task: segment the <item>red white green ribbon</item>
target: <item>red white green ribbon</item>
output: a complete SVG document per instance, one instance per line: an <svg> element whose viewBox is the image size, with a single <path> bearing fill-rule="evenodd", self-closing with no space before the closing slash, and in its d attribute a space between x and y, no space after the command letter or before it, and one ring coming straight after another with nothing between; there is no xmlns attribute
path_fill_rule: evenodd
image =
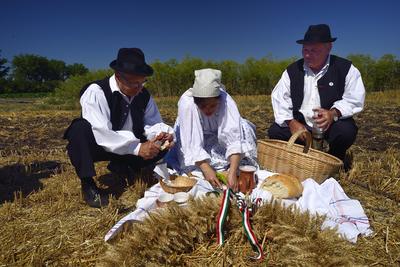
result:
<svg viewBox="0 0 400 267"><path fill-rule="evenodd" d="M257 260L262 260L264 256L262 248L258 242L258 241L251 227L250 220L249 221L250 215L250 213L248 208L245 204L241 209L239 205L239 208L242 214L242 224L244 228L245 232L246 235L251 244L253 249L258 254L254 257L251 257L252 259Z"/></svg>
<svg viewBox="0 0 400 267"><path fill-rule="evenodd" d="M224 193L219 213L217 219L217 228L216 226L217 232L217 241L219 245L223 245L224 239L223 227L225 223L229 210L229 206L230 202L229 197L231 193L231 189L229 188L225 190L224 189Z"/></svg>
<svg viewBox="0 0 400 267"><path fill-rule="evenodd" d="M239 209L242 215L242 222L246 235L252 246L253 250L257 252L256 256L251 258L255 260L262 260L264 256L262 248L259 243L251 227L250 220L250 212L247 206L244 198L239 194L234 195L230 188L223 191L224 193L220 210L217 219L217 241L219 245L222 245L224 241L223 227L225 223L227 215L229 210L230 200L229 198L231 195L236 198Z"/></svg>

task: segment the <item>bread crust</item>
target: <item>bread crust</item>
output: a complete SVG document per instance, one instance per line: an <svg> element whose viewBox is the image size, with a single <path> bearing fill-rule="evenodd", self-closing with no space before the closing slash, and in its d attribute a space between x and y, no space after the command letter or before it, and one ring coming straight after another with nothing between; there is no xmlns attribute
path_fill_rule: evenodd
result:
<svg viewBox="0 0 400 267"><path fill-rule="evenodd" d="M269 177L262 183L260 188L264 190L268 191L272 193L274 197L281 198L296 198L301 196L303 191L303 187L301 183L298 178L292 175L279 173L281 174L276 174Z"/></svg>

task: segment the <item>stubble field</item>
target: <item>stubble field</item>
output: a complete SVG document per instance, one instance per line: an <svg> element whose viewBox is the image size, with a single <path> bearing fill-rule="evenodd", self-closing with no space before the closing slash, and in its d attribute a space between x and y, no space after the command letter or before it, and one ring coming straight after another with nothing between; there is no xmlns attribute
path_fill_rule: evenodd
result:
<svg viewBox="0 0 400 267"><path fill-rule="evenodd" d="M129 227L112 243L102 241L107 231L121 218L135 208L135 203L154 181L149 173L138 174L134 177L120 177L110 174L103 163L96 164L97 180L105 191L115 194L109 206L102 209L94 209L85 205L80 194L80 184L66 154L65 145L62 135L71 120L80 114L78 110L66 111L42 109L39 103L21 103L9 101L0 103L0 266L21 266L66 265L77 266L100 265L104 266L177 265L253 265L247 257L252 251L242 231L239 214L232 211L226 245L222 248L216 247L215 218L218 211L219 199L209 199L191 202L187 210L172 206L159 216L153 216L142 224ZM327 266L347 265L394 266L400 263L400 90L368 95L365 110L356 117L359 133L356 142L349 151L353 161L353 167L349 172L339 174L340 183L350 198L358 199L364 208L375 234L369 237L361 237L355 246L341 239L331 231L320 231L321 219L285 210L274 204L265 205L253 217L254 230L262 242L268 258L262 264L276 266L299 265L309 266L322 265ZM274 121L269 96L239 96L235 97L243 116L256 124L258 138L265 138L266 128ZM162 98L157 101L164 120L172 125L175 119L177 98Z"/></svg>

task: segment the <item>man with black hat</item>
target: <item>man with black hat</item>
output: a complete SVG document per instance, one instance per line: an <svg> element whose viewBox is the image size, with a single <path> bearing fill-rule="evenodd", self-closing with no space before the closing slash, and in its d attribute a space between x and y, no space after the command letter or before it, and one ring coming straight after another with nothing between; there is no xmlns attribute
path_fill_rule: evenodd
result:
<svg viewBox="0 0 400 267"><path fill-rule="evenodd" d="M83 198L89 206L98 207L108 205L108 197L100 192L93 179L96 174L93 162L102 161L110 161L109 170L126 173L130 170L135 171L152 164L162 158L173 144L173 129L167 125L163 123L158 109L153 99L144 87L147 77L153 75L153 69L146 64L143 52L137 48L121 48L118 53L117 59L110 63L110 67L116 72L110 77L90 83L82 88L80 102L82 109L82 116L71 123L64 136L69 142L67 146L68 154L78 176L81 180ZM162 143L167 144L161 148Z"/></svg>
<svg viewBox="0 0 400 267"><path fill-rule="evenodd" d="M271 94L271 99L274 111L275 121L268 130L268 137L287 141L293 133L303 129L312 130L313 125L323 131L322 136L329 144L329 153L343 160L345 159L346 150L354 143L358 129L352 117L363 110L365 95L365 90L359 70L353 66L350 61L330 54L332 43L338 38L332 38L329 26L325 24L310 25L302 40L296 42L302 45L302 52L303 58L288 66ZM349 167L345 160L345 168ZM304 134L300 139L305 140Z"/></svg>

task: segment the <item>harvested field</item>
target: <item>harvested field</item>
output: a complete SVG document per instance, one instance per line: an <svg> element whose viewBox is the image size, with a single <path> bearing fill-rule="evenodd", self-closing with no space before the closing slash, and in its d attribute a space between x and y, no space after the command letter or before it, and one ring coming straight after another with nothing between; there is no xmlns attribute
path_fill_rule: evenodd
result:
<svg viewBox="0 0 400 267"><path fill-rule="evenodd" d="M33 103L17 104L0 102L0 186L0 266L37 266L52 265L91 266L184 265L197 266L234 265L241 266L254 265L247 257L252 252L242 230L239 213L232 211L230 215L226 245L221 248L216 246L215 220L220 200L215 198L190 203L190 209L183 209L173 206L159 216L152 216L142 224L136 224L129 227L114 241L108 244L103 241L104 235L118 220L135 208L135 203L154 181L148 173L137 174L135 179L127 179L110 174L102 162L97 165L97 180L102 187L115 196L108 207L101 209L94 209L85 205L81 197L79 182L66 154L65 145L62 135L72 118L79 116L79 111L59 111L39 108ZM369 218L374 234L369 237L361 237L355 245L341 239L332 231L320 231L322 218L291 212L273 204L263 206L253 217L254 229L268 255L263 264L275 266L332 266L345 265L396 266L400 264L400 90L391 92L372 94L368 97L365 111L356 118L359 128L358 138L350 151L353 161L353 168L347 173L340 173L340 182L348 196L359 200ZM242 115L257 125L257 136L262 139L273 119L269 97L265 96L236 97ZM157 99L162 115L167 123L173 124L176 113L176 98Z"/></svg>

